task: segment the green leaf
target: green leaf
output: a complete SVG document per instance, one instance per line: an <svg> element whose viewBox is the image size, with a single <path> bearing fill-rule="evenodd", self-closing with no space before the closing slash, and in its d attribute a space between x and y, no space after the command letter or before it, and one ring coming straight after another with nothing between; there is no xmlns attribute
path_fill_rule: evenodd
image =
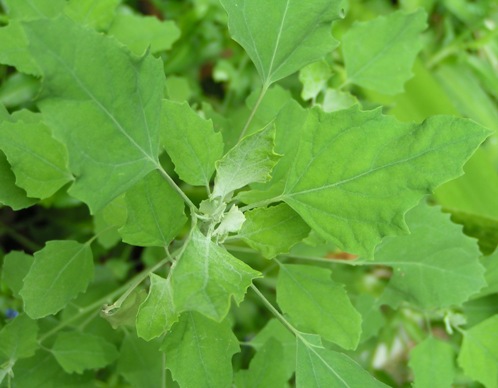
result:
<svg viewBox="0 0 498 388"><path fill-rule="evenodd" d="M60 14L65 4L65 0L35 0L37 1L29 0L3 0L8 14L11 19L25 20L30 19L47 18L51 18Z"/></svg>
<svg viewBox="0 0 498 388"><path fill-rule="evenodd" d="M101 314L110 324L115 329L119 327L126 327L135 328L136 324L137 316L140 307L146 299L147 294L143 288L136 288L125 300L121 306L117 309L109 311L102 311Z"/></svg>
<svg viewBox="0 0 498 388"><path fill-rule="evenodd" d="M343 5L342 0L317 0L309 2L290 0L275 0L270 2L263 0L222 0L221 2L228 14L228 24L231 35L245 50L255 65L263 83L267 86L295 72L307 64L314 62L333 50L338 45L331 35L331 23L340 18Z"/></svg>
<svg viewBox="0 0 498 388"><path fill-rule="evenodd" d="M114 20L108 32L129 48L135 55L143 55L147 49L152 53L156 53L170 49L175 41L180 37L180 31L173 21L160 21L157 17L129 14L118 14Z"/></svg>
<svg viewBox="0 0 498 388"><path fill-rule="evenodd" d="M152 273L150 276L150 289L146 300L140 306L136 320L136 327L138 336L148 341L161 335L166 331L171 322L178 318L175 312L175 307L173 303L171 290L170 281Z"/></svg>
<svg viewBox="0 0 498 388"><path fill-rule="evenodd" d="M29 318L25 314L21 314L5 325L0 332L0 353L2 354L10 360L16 360L22 358L27 358L34 355L39 346L37 341L38 329L37 323Z"/></svg>
<svg viewBox="0 0 498 388"><path fill-rule="evenodd" d="M27 38L19 22L15 21L11 21L8 25L0 29L0 63L15 67L19 71L27 74L36 75L40 75L40 71L33 58L29 55Z"/></svg>
<svg viewBox="0 0 498 388"><path fill-rule="evenodd" d="M343 387L347 388L356 387L388 387L375 379L359 365L345 354L326 349L314 347L304 343L301 339L297 338L296 381L296 386L307 387Z"/></svg>
<svg viewBox="0 0 498 388"><path fill-rule="evenodd" d="M330 270L303 265L281 265L277 285L277 301L283 312L287 314L298 327L318 334L327 340L335 343L346 349L355 349L358 344L361 333L361 316L354 308L349 299L343 285L338 284L330 279Z"/></svg>
<svg viewBox="0 0 498 388"><path fill-rule="evenodd" d="M251 362L248 370L240 370L235 377L235 383L238 388L280 387L286 387L288 378L285 366L282 362L284 355L284 348L277 340L270 338L256 353Z"/></svg>
<svg viewBox="0 0 498 388"><path fill-rule="evenodd" d="M354 105L358 103L358 100L351 94L347 92L344 92L333 89L327 89L324 95L322 105L322 109L326 112L331 112L349 108Z"/></svg>
<svg viewBox="0 0 498 388"><path fill-rule="evenodd" d="M48 198L73 178L67 169L67 153L63 145L52 137L49 128L41 123L26 123L18 120L16 123L4 122L0 124L0 148L6 155L16 177L16 184L27 192L28 197Z"/></svg>
<svg viewBox="0 0 498 388"><path fill-rule="evenodd" d="M370 258L376 245L384 236L406 233L407 229L403 215L427 193L442 183L462 174L462 166L476 148L490 134L487 130L468 120L442 116L430 118L421 124L409 124L397 122L394 118L382 115L379 110L363 112L354 107L346 110L326 114L316 108L312 109L294 144L298 150L287 154L281 159L285 166L292 160L283 194L273 200L284 200L323 238L331 241L343 250Z"/></svg>
<svg viewBox="0 0 498 388"><path fill-rule="evenodd" d="M414 13L408 14L400 11L368 21L354 24L343 37L342 45L348 82L387 94L395 94L403 91L403 84L412 76L411 69L415 59L422 46L422 42L420 38L421 33L426 27L427 14L421 9Z"/></svg>
<svg viewBox="0 0 498 388"><path fill-rule="evenodd" d="M362 319L362 326L360 343L364 342L376 335L385 324L387 322L382 313L377 299L367 293L356 296L354 305L355 307L361 315Z"/></svg>
<svg viewBox="0 0 498 388"><path fill-rule="evenodd" d="M275 132L275 128L272 124L255 133L244 138L221 159L216 164L216 171L215 184L212 195L213 198L217 197L226 198L234 191L247 185L254 182L267 182L271 177L270 172L277 162L280 156L273 151Z"/></svg>
<svg viewBox="0 0 498 388"><path fill-rule="evenodd" d="M230 322L226 320L219 323L193 312L187 312L182 315L179 322L175 324L164 340L161 349L167 356L167 367L171 372L174 379L183 387L230 387L232 382L232 366L231 359L233 355L239 351L238 340L232 332Z"/></svg>
<svg viewBox="0 0 498 388"><path fill-rule="evenodd" d="M486 282L488 286L481 290L478 296L484 296L496 293L498 294L498 249L491 256L483 257L481 259L481 263L486 270L485 275Z"/></svg>
<svg viewBox="0 0 498 388"><path fill-rule="evenodd" d="M407 222L412 234L386 238L378 248L375 257L375 262L393 267L393 275L383 297L383 301L409 301L424 309L441 308L461 304L486 285L484 277L484 269L479 261L480 254L476 241L463 235L460 226L451 223L449 216L441 213L439 208L422 203L407 214Z"/></svg>
<svg viewBox="0 0 498 388"><path fill-rule="evenodd" d="M215 169L215 162L221 158L223 154L223 141L221 133L214 131L212 121L201 118L186 102L181 103L165 100L163 102L163 111L162 142L167 152L175 165L175 170L183 181L192 185L202 185L208 187L210 183L211 177Z"/></svg>
<svg viewBox="0 0 498 388"><path fill-rule="evenodd" d="M11 169L11 167L4 153L0 151L0 203L8 206L15 210L26 208L37 202L37 200L32 198L28 198L26 192L15 184L15 176Z"/></svg>
<svg viewBox="0 0 498 388"><path fill-rule="evenodd" d="M114 18L117 6L120 4L121 0L70 0L65 6L64 11L66 15L76 22L96 28L98 30L103 30L107 29Z"/></svg>
<svg viewBox="0 0 498 388"><path fill-rule="evenodd" d="M51 350L55 358L67 373L81 373L87 369L100 369L110 364L118 358L119 354L114 345L107 341L102 337L86 333L78 332L63 332L58 335Z"/></svg>
<svg viewBox="0 0 498 388"><path fill-rule="evenodd" d="M279 254L288 252L297 243L304 239L310 233L310 228L295 211L285 204L280 204L266 208L258 208L245 213L246 221L243 225L237 237L243 239L248 245L262 253L265 258L271 259Z"/></svg>
<svg viewBox="0 0 498 388"><path fill-rule="evenodd" d="M66 306L68 302L75 298L80 292L84 292L93 276L94 268L91 247L87 244L81 244L75 241L65 240L67 241L49 241L44 248L34 254L35 260L24 280L24 284L20 292L23 299L26 313L33 319L41 318L56 313Z"/></svg>
<svg viewBox="0 0 498 388"><path fill-rule="evenodd" d="M124 194L128 216L125 225L119 231L124 241L132 245L145 246L167 246L181 230L187 219L184 214L184 204L182 199L174 189L164 180L159 171L153 171Z"/></svg>
<svg viewBox="0 0 498 388"><path fill-rule="evenodd" d="M137 58L118 45L115 40L61 18L49 21L36 21L23 24L30 44L30 52L43 72L43 82L45 93L51 97L40 104L45 119L54 132L54 136L65 143L69 152L71 170L76 177L76 181L69 190L70 194L84 201L94 213L139 181L153 169L159 167L159 128L161 124L161 103L164 87L164 76L161 61L148 56ZM74 49L74 42L78 42L78 50Z"/></svg>
<svg viewBox="0 0 498 388"><path fill-rule="evenodd" d="M259 273L231 255L222 247L214 243L197 229L193 229L190 241L186 247L184 253L173 268L170 275L175 305L178 313L185 311L196 311L214 320L219 321L223 320L229 311L231 298L238 304L244 299L245 293L254 278L259 277Z"/></svg>
<svg viewBox="0 0 498 388"><path fill-rule="evenodd" d="M459 365L463 368L465 374L470 377L480 382L488 388L498 388L498 315L494 316L464 332L464 337L458 360Z"/></svg>
<svg viewBox="0 0 498 388"><path fill-rule="evenodd" d="M331 70L329 64L324 60L312 63L301 69L299 73L299 79L303 86L301 94L301 98L306 101L315 99L321 91L325 89L327 82L331 75Z"/></svg>
<svg viewBox="0 0 498 388"><path fill-rule="evenodd" d="M19 251L11 251L3 258L2 277L2 282L12 290L15 296L18 296L23 284L23 280L29 271L34 261L33 256L27 254Z"/></svg>
<svg viewBox="0 0 498 388"><path fill-rule="evenodd" d="M454 351L451 345L433 337L429 337L410 351L410 360L409 365L412 369L415 376L414 383L414 387L419 388L431 387L438 388L451 387L455 376Z"/></svg>

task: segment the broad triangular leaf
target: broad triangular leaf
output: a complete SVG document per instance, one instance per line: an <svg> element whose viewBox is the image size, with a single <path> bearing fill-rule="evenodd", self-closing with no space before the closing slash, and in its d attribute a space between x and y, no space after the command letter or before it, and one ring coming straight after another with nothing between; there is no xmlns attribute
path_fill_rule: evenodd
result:
<svg viewBox="0 0 498 388"><path fill-rule="evenodd" d="M193 110L189 106L186 102L182 103L178 103L173 101L163 100L163 124L161 130L162 143L175 165L175 170L183 181L192 185L200 185L209 186L210 180L215 168L215 162L221 158L223 154L223 141L221 133L214 132L212 121L203 119Z"/></svg>
<svg viewBox="0 0 498 388"><path fill-rule="evenodd" d="M32 318L40 318L57 312L63 308L81 292L85 291L90 281L93 277L94 267L91 247L87 244L81 244L75 241L65 240L67 241L49 241L43 249L35 253L35 260L24 280L24 285L20 292L23 299L26 313Z"/></svg>
<svg viewBox="0 0 498 388"><path fill-rule="evenodd" d="M93 212L102 208L114 198L125 191L159 165L159 130L161 115L161 102L164 84L164 75L161 62L148 55L137 59L112 39L76 24L65 18L47 21L41 20L23 24L29 43L29 51L43 72L44 90L51 97L40 105L48 124L53 129L54 135L66 144L70 157L70 167L77 179L68 192L87 203ZM78 49L73 45L78 41Z"/></svg>
<svg viewBox="0 0 498 388"><path fill-rule="evenodd" d="M346 251L372 258L374 248L383 236L406 233L407 229L403 215L427 193L443 182L462 174L462 166L476 148L490 134L487 130L468 120L442 116L430 118L421 124L409 124L397 122L394 118L382 115L379 110L363 112L354 107L346 110L326 114L316 108L311 110L298 138L297 151L286 155L282 160L285 164L292 160L283 194L275 198L282 199L297 211L310 226L324 238L330 240Z"/></svg>
<svg viewBox="0 0 498 388"><path fill-rule="evenodd" d="M403 91L403 84L412 76L411 69L415 59L422 46L420 34L426 27L426 13L421 9L415 13L409 14L400 11L365 22L355 23L343 37L341 46L343 51L348 81L355 84L387 94L395 94Z"/></svg>
<svg viewBox="0 0 498 388"><path fill-rule="evenodd" d="M29 318L25 314L21 314L5 325L0 332L0 354L6 357L10 360L16 360L22 358L27 358L33 356L39 345L37 341L38 329L37 323Z"/></svg>
<svg viewBox="0 0 498 388"><path fill-rule="evenodd" d="M127 208L127 220L125 224L119 231L124 241L132 245L145 246L167 246L179 232L185 223L184 206L182 199L178 194L164 179L158 171L153 171L124 194Z"/></svg>
<svg viewBox="0 0 498 388"><path fill-rule="evenodd" d="M407 214L407 221L411 234L404 236L389 237L379 246L375 255L375 261L387 265L392 266L394 271L383 299L395 304L400 300L408 301L426 309L441 308L453 305L459 305L486 285L484 277L484 269L479 261L480 254L476 241L463 235L461 227L452 223L447 215L442 214L439 208L426 205L422 203Z"/></svg>
<svg viewBox="0 0 498 388"><path fill-rule="evenodd" d="M233 355L239 351L238 340L232 332L230 322L226 320L219 323L194 312L187 312L182 315L179 322L175 324L164 340L161 348L167 355L167 366L171 371L173 378L183 387L210 387L214 388L231 386L232 378L232 366L231 359Z"/></svg>
<svg viewBox="0 0 498 388"><path fill-rule="evenodd" d="M221 2L229 16L229 28L232 36L245 50L255 65L262 80L266 86L295 72L305 65L315 61L331 51L338 45L331 35L331 22L340 18L343 5L343 0L318 0L310 1L288 0L222 0Z"/></svg>
<svg viewBox="0 0 498 388"><path fill-rule="evenodd" d="M222 247L214 243L197 229L193 229L191 240L170 274L175 306L178 312L185 311L197 311L210 318L219 321L223 320L228 312L232 295L237 304L243 300L247 289L254 278L258 277L259 273L231 255Z"/></svg>
<svg viewBox="0 0 498 388"><path fill-rule="evenodd" d="M361 317L351 303L343 286L331 280L329 270L302 265L281 265L277 285L277 301L282 310L287 314L298 327L318 334L327 340L335 343L347 349L355 349L360 338L361 330Z"/></svg>

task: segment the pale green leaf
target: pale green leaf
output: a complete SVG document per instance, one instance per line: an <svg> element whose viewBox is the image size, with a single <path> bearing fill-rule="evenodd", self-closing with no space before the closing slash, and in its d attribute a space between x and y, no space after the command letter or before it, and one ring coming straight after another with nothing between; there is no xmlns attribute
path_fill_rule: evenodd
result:
<svg viewBox="0 0 498 388"><path fill-rule="evenodd" d="M407 235L386 238L378 248L375 257L375 262L393 267L393 275L383 297L384 301L409 301L424 309L442 308L453 305L460 305L486 285L484 277L484 269L479 261L480 254L476 241L463 235L461 227L452 223L447 215L441 213L439 207L431 207L422 203L407 214L407 222L411 233Z"/></svg>
<svg viewBox="0 0 498 388"><path fill-rule="evenodd" d="M7 285L13 292L17 297L23 285L23 280L29 271L34 261L33 256L27 254L19 251L11 251L3 258L2 277L2 282Z"/></svg>
<svg viewBox="0 0 498 388"><path fill-rule="evenodd" d="M450 344L437 339L433 337L429 337L415 347L410 352L410 360L409 365L412 369L415 376L414 383L414 387L419 388L433 387L434 388L442 388L451 387L455 376L454 351Z"/></svg>
<svg viewBox="0 0 498 388"><path fill-rule="evenodd" d="M355 23L342 38L342 46L347 74L348 82L387 94L394 94L402 92L404 83L412 76L411 69L415 59L422 46L420 34L426 27L427 14L421 9L414 13L408 14L400 11L365 22Z"/></svg>
<svg viewBox="0 0 498 388"><path fill-rule="evenodd" d="M148 341L161 335L167 330L168 325L177 318L174 307L171 290L170 281L152 273L150 276L150 289L146 300L140 306L136 320L136 327L138 336Z"/></svg>
<svg viewBox="0 0 498 388"><path fill-rule="evenodd" d="M62 9L64 8L65 0L3 0L7 12L10 18L20 20L44 18L51 18L60 14Z"/></svg>
<svg viewBox="0 0 498 388"><path fill-rule="evenodd" d="M21 314L6 324L0 332L0 353L2 354L10 360L16 360L22 358L32 357L39 346L37 341L38 329L37 323L29 318L25 314Z"/></svg>
<svg viewBox="0 0 498 388"><path fill-rule="evenodd" d="M232 332L230 322L226 320L218 323L195 312L187 312L182 315L179 322L175 324L165 338L161 348L167 356L167 367L171 372L174 379L183 387L210 387L214 388L231 386L232 380L232 366L231 359L233 355L239 351L238 340Z"/></svg>
<svg viewBox="0 0 498 388"><path fill-rule="evenodd" d="M235 377L235 384L237 388L283 387L288 387L287 382L288 378L285 365L282 361L284 354L284 348L277 340L270 338L256 353L251 362L248 370L240 370Z"/></svg>
<svg viewBox="0 0 498 388"><path fill-rule="evenodd" d="M64 9L65 14L75 21L82 24L88 25L99 30L107 29L114 18L117 6L120 4L121 0L69 0Z"/></svg>
<svg viewBox="0 0 498 388"><path fill-rule="evenodd" d="M197 229L193 229L190 241L183 254L173 268L170 276L174 299L177 312L188 311L196 311L214 320L221 321L228 313L232 296L237 304L243 300L247 289L254 278L258 277L259 273L231 255L222 247L214 243Z"/></svg>
<svg viewBox="0 0 498 388"><path fill-rule="evenodd" d="M304 66L317 60L333 50L338 45L331 35L331 23L340 18L343 5L342 0L322 0L308 1L286 0L275 0L270 2L265 0L222 0L221 2L228 14L228 22L231 35L245 50L253 62L263 82L267 86L297 71Z"/></svg>
<svg viewBox="0 0 498 388"><path fill-rule="evenodd" d="M218 237L222 239L231 233L235 233L239 231L243 225L246 219L244 213L242 213L236 205L233 205L228 212L225 213L222 220L219 225L213 233L213 236Z"/></svg>
<svg viewBox="0 0 498 388"><path fill-rule="evenodd" d="M244 138L219 161L216 164L216 171L215 184L212 195L213 198L218 197L225 198L229 197L232 192L249 184L255 182L267 182L271 177L270 173L280 157L273 151L275 134L275 128L272 124L259 131Z"/></svg>
<svg viewBox="0 0 498 388"><path fill-rule="evenodd" d="M162 142L167 152L175 165L175 170L183 181L192 185L198 185L209 186L212 175L215 169L215 162L223 156L223 140L220 132L214 132L212 121L203 119L186 103L179 103L167 100L163 100L163 123L161 131Z"/></svg>
<svg viewBox="0 0 498 388"><path fill-rule="evenodd" d="M440 116L431 118L420 124L401 123L377 110L364 112L354 107L346 110L326 114L316 108L311 110L299 134L294 135L296 151L292 152L289 144L285 149L291 151L282 158L283 165L290 166L283 193L273 199L286 201L321 237L331 241L343 250L372 258L374 248L384 236L406 233L407 229L403 215L426 194L442 183L461 174L463 164L477 147L489 134L487 130L468 120Z"/></svg>
<svg viewBox="0 0 498 388"><path fill-rule="evenodd" d="M30 206L37 202L37 200L32 198L28 198L25 191L16 185L15 180L15 176L11 169L11 167L4 153L0 151L0 205L2 204L10 207L14 210L19 210Z"/></svg>
<svg viewBox="0 0 498 388"><path fill-rule="evenodd" d="M281 265L277 285L277 301L283 312L287 314L298 327L306 331L310 330L327 340L335 343L346 349L355 349L358 344L361 333L361 317L351 303L343 286L331 280L330 270L303 265Z"/></svg>
<svg viewBox="0 0 498 388"><path fill-rule="evenodd" d="M15 72L5 78L0 86L0 103L4 103L6 107L12 108L29 104L35 97L38 93L40 88L40 81L36 78L32 76L18 72Z"/></svg>
<svg viewBox="0 0 498 388"><path fill-rule="evenodd" d="M127 220L123 227L119 229L123 241L133 245L144 246L167 246L180 231L187 219L184 214L184 204L182 199L179 195L168 183L161 175L159 171L153 171L124 194L127 208Z"/></svg>
<svg viewBox="0 0 498 388"><path fill-rule="evenodd" d="M188 100L192 95L192 91L190 86L189 81L186 77L172 76L168 76L166 80L166 85L167 97L171 100L179 102L183 102Z"/></svg>
<svg viewBox="0 0 498 388"><path fill-rule="evenodd" d="M108 32L129 48L135 55L143 55L147 48L152 53L156 53L170 49L175 41L180 37L180 31L173 21L161 21L157 18L152 16L142 16L131 14L118 14L115 18Z"/></svg>
<svg viewBox="0 0 498 388"><path fill-rule="evenodd" d="M344 354L329 350L310 346L304 343L298 337L297 341L296 378L296 385L300 387L314 388L315 387L327 388L331 387L338 388L342 387L347 388L366 387L373 388L388 387L374 378L353 360Z"/></svg>
<svg viewBox="0 0 498 388"><path fill-rule="evenodd" d="M266 208L258 208L245 213L246 221L243 225L237 237L243 239L248 245L262 253L265 258L273 258L279 254L288 252L297 243L301 241L309 234L310 230L309 226L303 221L299 215L286 204L280 204Z"/></svg>
<svg viewBox="0 0 498 388"><path fill-rule="evenodd" d="M112 343L108 342L105 338L91 334L74 331L75 332L65 332L58 334L51 351L55 358L67 373L81 373L87 369L100 369L110 364L117 359L119 355L118 351Z"/></svg>
<svg viewBox="0 0 498 388"><path fill-rule="evenodd" d="M149 56L138 58L131 55L113 39L78 25L65 18L48 21L41 20L23 24L30 43L30 52L43 72L44 91L51 96L40 104L45 119L53 131L55 137L62 140L68 149L70 157L70 167L77 179L69 190L71 194L87 203L93 212L98 211L113 199L123 193L159 165L159 128L161 124L161 103L164 86L164 75L161 62ZM78 42L77 51L73 42Z"/></svg>
<svg viewBox="0 0 498 388"><path fill-rule="evenodd" d="M487 388L494 388L498 387L498 315L494 316L464 332L464 337L458 360L459 365L463 368L465 374L482 383Z"/></svg>
<svg viewBox="0 0 498 388"><path fill-rule="evenodd" d="M299 73L299 79L303 86L301 93L301 98L306 101L315 99L321 91L325 89L327 82L331 75L331 70L329 64L324 60L312 63L301 69Z"/></svg>
<svg viewBox="0 0 498 388"><path fill-rule="evenodd" d="M73 179L67 168L67 153L63 145L51 136L50 129L41 123L27 123L19 121L15 123L4 122L0 124L0 148L5 154L16 177L16 184L27 192L28 197L47 198L51 196L65 184Z"/></svg>
<svg viewBox="0 0 498 388"><path fill-rule="evenodd" d="M354 105L358 103L357 99L351 94L347 92L344 92L333 89L327 89L324 95L322 105L322 109L326 112L331 112L349 108Z"/></svg>
<svg viewBox="0 0 498 388"><path fill-rule="evenodd" d="M92 252L89 244L81 244L75 241L65 240L67 241L49 241L44 248L34 254L35 260L24 280L24 284L20 292L23 299L26 313L33 319L39 318L56 313L64 307L81 292L85 291L93 276L94 270Z"/></svg>

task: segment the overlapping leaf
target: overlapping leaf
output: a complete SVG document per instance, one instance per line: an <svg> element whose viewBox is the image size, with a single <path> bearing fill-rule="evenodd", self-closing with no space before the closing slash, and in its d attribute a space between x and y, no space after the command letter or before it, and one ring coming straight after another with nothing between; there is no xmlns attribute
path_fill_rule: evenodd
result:
<svg viewBox="0 0 498 388"><path fill-rule="evenodd" d="M39 345L37 341L38 329L37 323L29 318L23 313L4 326L0 332L0 355L10 360L16 360L22 358L27 358L33 356Z"/></svg>

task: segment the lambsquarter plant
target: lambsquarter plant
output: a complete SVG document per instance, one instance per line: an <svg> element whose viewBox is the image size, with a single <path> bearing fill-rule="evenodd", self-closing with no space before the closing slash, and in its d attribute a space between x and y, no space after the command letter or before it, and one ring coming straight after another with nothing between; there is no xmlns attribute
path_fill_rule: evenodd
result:
<svg viewBox="0 0 498 388"><path fill-rule="evenodd" d="M7 387L123 386L156 387L177 383L182 387L377 387L397 384L398 375L378 372L379 352L413 332L409 364L418 387L450 386L456 378L498 387L497 351L498 314L466 328L460 308L470 297L496 293L496 285L488 284L497 262L481 262L478 245L426 198L435 188L463 174L464 164L492 132L469 119L435 115L420 123L404 123L368 104L361 105L363 89L394 95L402 92L422 45L421 37L428 24L425 10L397 11L349 25L340 23L348 5L339 0L220 0L226 14L212 1L204 5L219 10L218 21L228 15L228 30L255 66L260 82L248 81L244 87L255 85L245 107L230 113L230 102L213 108L203 96L189 106L164 72L176 59L164 54L181 35L174 22L139 16L115 0L4 0L5 15L0 32L0 61L35 86L30 109L0 107L0 202L15 210L36 206L88 206L94 226L68 238L46 241L44 246L9 251L3 259L3 306L16 310L0 331L1 379ZM300 101L284 88L293 89L297 71L303 88ZM142 270L131 268L126 251L140 254ZM249 63L241 59L239 77L250 77ZM391 329L391 340L379 334L383 325ZM456 352L463 375L455 367ZM337 26L339 42L330 33Z"/></svg>

